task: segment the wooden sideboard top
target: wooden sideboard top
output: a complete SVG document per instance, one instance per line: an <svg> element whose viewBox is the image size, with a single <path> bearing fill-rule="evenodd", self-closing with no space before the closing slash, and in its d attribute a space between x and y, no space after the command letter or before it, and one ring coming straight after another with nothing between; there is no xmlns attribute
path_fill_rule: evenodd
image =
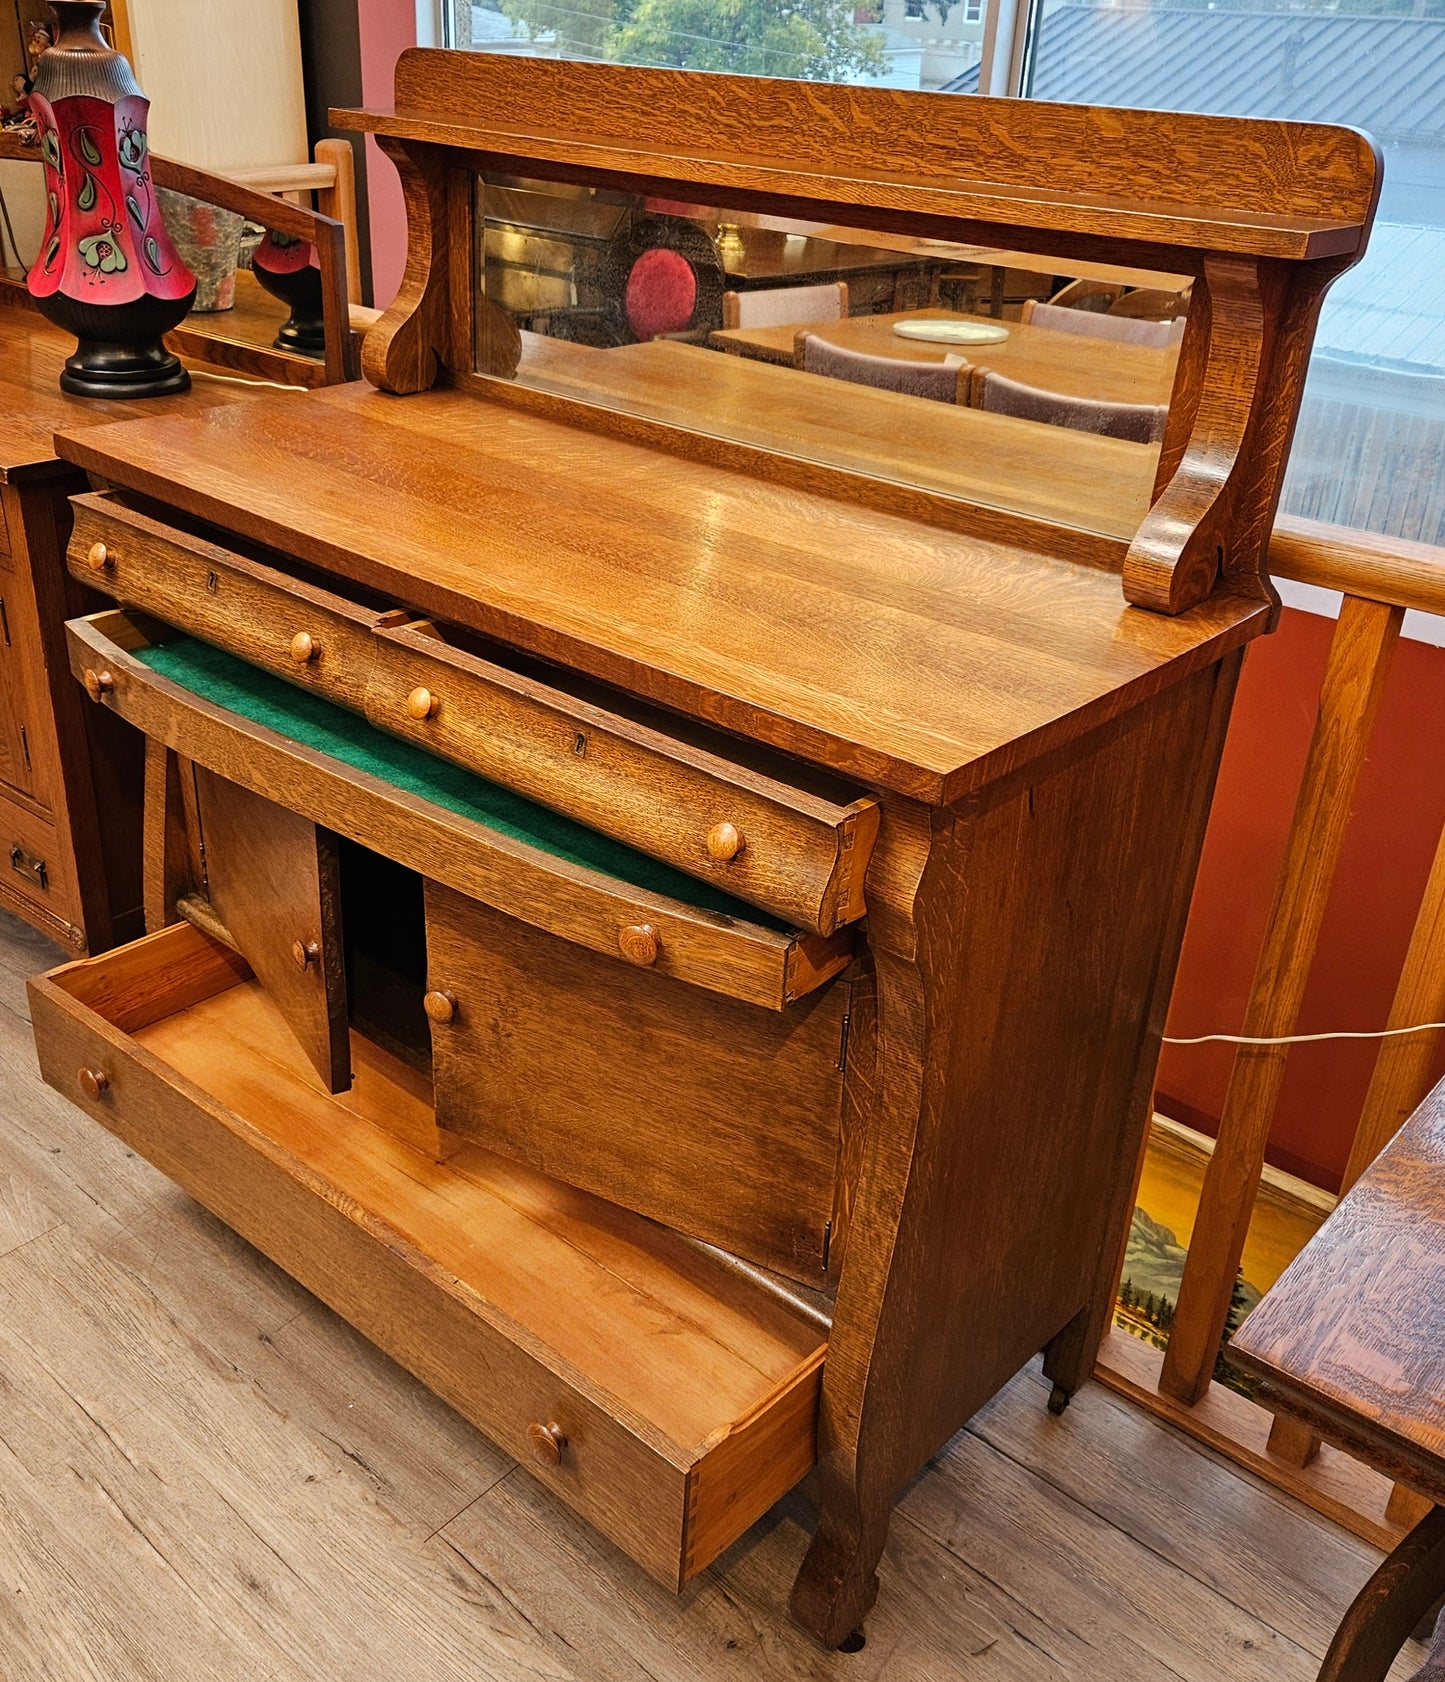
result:
<svg viewBox="0 0 1445 1682"><path fill-rule="evenodd" d="M75 347L75 339L55 328L22 304L0 303L0 483L40 477L66 471L56 457L54 438L58 429L73 432L88 426L136 417L137 413L178 415L235 403L249 395L240 387L204 382L193 387L191 393L143 402L101 402L69 396L60 390L58 382L66 357Z"/></svg>
<svg viewBox="0 0 1445 1682"><path fill-rule="evenodd" d="M674 708L888 789L946 804L1104 722L1266 628L1270 604L1221 593L1174 619L1131 607L1121 599L1118 574L905 519L452 389L397 400L359 383L304 395L273 394L203 414L167 414L61 433L62 454L96 474L388 595L408 607L476 629Z"/></svg>

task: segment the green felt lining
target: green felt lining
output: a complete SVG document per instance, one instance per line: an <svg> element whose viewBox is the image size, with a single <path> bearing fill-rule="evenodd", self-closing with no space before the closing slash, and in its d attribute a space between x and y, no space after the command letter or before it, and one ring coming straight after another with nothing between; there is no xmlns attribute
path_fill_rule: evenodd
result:
<svg viewBox="0 0 1445 1682"><path fill-rule="evenodd" d="M213 646L183 635L171 641L134 650L133 657L160 675L220 707L429 802L567 862L613 877L629 886L780 932L789 925L676 869L464 769L383 732L342 707L292 685Z"/></svg>

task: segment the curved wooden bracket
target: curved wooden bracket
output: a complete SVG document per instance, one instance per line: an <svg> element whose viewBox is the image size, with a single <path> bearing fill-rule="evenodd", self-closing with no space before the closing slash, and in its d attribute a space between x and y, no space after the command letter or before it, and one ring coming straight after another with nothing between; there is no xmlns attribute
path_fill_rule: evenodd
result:
<svg viewBox="0 0 1445 1682"><path fill-rule="evenodd" d="M1193 309L1207 311L1205 319L1191 321L1192 337L1205 336L1206 348L1192 422L1180 461L1138 531L1126 557L1123 576L1125 597L1132 604L1173 615L1204 601L1227 564L1225 542L1249 433L1258 413L1269 348L1259 263L1254 259L1211 256L1205 259L1203 285L1196 288ZM1261 580L1256 594L1268 595Z"/></svg>
<svg viewBox="0 0 1445 1682"><path fill-rule="evenodd" d="M407 264L396 299L367 335L363 349L363 374L379 389L399 394L417 393L434 386L443 361L449 321L449 287L447 206L443 166L435 150L416 151L406 143L382 135L377 143L396 166L401 179L409 229Z"/></svg>
<svg viewBox="0 0 1445 1682"><path fill-rule="evenodd" d="M397 394L412 394L432 388L443 369L472 371L474 354L472 335L475 316L481 314L487 366L481 371L512 377L521 358L519 329L505 313L479 295L472 263L470 174L452 170L439 149L379 135L378 144L396 166L401 179L409 227L407 266L396 299L368 335L363 349L363 374L377 388ZM450 178L462 173L460 193Z"/></svg>

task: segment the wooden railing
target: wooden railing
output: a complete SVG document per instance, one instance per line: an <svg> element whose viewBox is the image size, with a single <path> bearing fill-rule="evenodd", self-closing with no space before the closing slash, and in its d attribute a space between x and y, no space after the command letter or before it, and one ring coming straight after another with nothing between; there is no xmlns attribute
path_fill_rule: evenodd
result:
<svg viewBox="0 0 1445 1682"><path fill-rule="evenodd" d="M1344 592L1342 609L1331 644L1312 738L1240 1036L1260 1040L1285 1039L1296 1028L1365 755L1406 609L1445 616L1445 550L1299 520L1281 519L1270 544L1270 569L1275 575ZM1238 1046L1191 1236L1166 1351L1158 1367L1147 1371L1126 1340L1106 1344L1099 1375L1310 1500L1307 1471L1320 1447L1302 1428L1277 1421L1262 1444L1250 1427L1232 1428L1246 1402L1222 1409L1210 1388L1264 1168L1266 1149L1290 1053L1289 1044ZM1343 1182L1349 1187L1425 1095L1439 1034L1427 1032L1382 1039ZM1441 835L1386 1026L1396 1028L1445 1019L1445 840ZM1348 1520L1350 1499L1335 1476L1316 1505ZM1384 1512L1384 1527L1409 1520L1417 1504L1408 1492L1396 1491ZM1355 1528L1377 1535L1380 1515L1374 1512Z"/></svg>

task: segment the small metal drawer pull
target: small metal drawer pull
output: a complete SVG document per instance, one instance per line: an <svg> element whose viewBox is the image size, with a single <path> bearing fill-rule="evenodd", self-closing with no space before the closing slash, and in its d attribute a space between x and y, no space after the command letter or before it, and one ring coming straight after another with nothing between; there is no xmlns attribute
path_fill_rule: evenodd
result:
<svg viewBox="0 0 1445 1682"><path fill-rule="evenodd" d="M319 943L315 941L304 942L299 939L292 944L292 958L298 968L304 971L314 962L319 959L320 952Z"/></svg>
<svg viewBox="0 0 1445 1682"><path fill-rule="evenodd" d="M441 1025L450 1024L455 1018L458 1002L456 995L447 990L431 990L426 993L423 1000L424 1012L432 1022Z"/></svg>
<svg viewBox="0 0 1445 1682"><path fill-rule="evenodd" d="M533 1458L543 1466L556 1467L560 1464L562 1455L567 1446L568 1439L560 1426L555 1422L542 1423L533 1421L528 1427L527 1434Z"/></svg>
<svg viewBox="0 0 1445 1682"><path fill-rule="evenodd" d="M650 924L624 926L619 932L618 941L623 956L631 963L640 967L648 967L656 963L659 952L659 937L656 929Z"/></svg>
<svg viewBox="0 0 1445 1682"><path fill-rule="evenodd" d="M90 546L87 555L88 564L97 571L105 569L111 562L112 558L107 546L103 541L97 541Z"/></svg>
<svg viewBox="0 0 1445 1682"><path fill-rule="evenodd" d="M10 862L13 870L22 875L33 879L42 890L49 891L48 866L44 859L29 853L19 842L13 843L10 850Z"/></svg>
<svg viewBox="0 0 1445 1682"><path fill-rule="evenodd" d="M78 1072L77 1083L82 1094L93 1101L100 1099L110 1085L107 1075L103 1072L83 1066Z"/></svg>
<svg viewBox="0 0 1445 1682"><path fill-rule="evenodd" d="M299 631L290 639L289 650L291 659L298 664L304 665L319 658L322 651L322 644L306 631Z"/></svg>
<svg viewBox="0 0 1445 1682"><path fill-rule="evenodd" d="M409 717L419 722L434 716L438 709L439 702L426 687L416 687L408 696L405 705L405 709Z"/></svg>
<svg viewBox="0 0 1445 1682"><path fill-rule="evenodd" d="M719 862L729 862L734 859L744 850L744 838L742 832L731 822L723 821L713 826L708 832L706 839L706 850L710 858Z"/></svg>

